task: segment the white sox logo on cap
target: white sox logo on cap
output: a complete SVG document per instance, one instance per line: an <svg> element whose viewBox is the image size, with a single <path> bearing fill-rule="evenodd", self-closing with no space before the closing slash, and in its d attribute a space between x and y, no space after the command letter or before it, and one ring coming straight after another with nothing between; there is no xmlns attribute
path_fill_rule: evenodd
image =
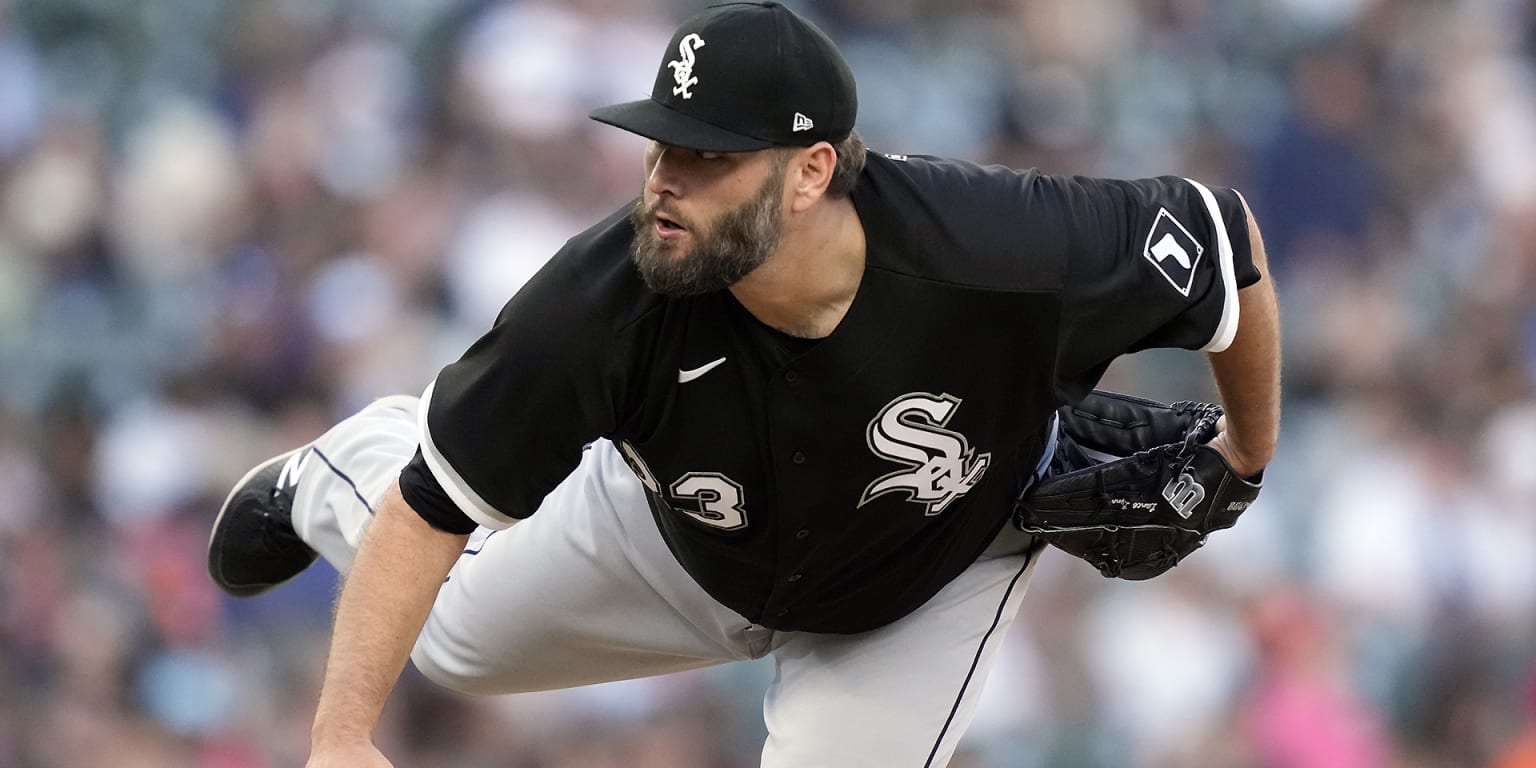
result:
<svg viewBox="0 0 1536 768"><path fill-rule="evenodd" d="M669 61L668 66L673 70L673 74L676 85L673 90L673 95L679 95L685 99L691 99L693 95L690 88L698 83L698 78L693 76L692 72L696 62L695 51L705 46L705 41L696 33L690 33L679 42L678 48L680 59Z"/></svg>

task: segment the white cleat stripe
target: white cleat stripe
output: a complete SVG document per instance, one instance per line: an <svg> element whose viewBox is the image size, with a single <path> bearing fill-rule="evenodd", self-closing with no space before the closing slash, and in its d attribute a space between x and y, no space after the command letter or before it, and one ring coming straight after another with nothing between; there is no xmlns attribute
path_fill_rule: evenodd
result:
<svg viewBox="0 0 1536 768"><path fill-rule="evenodd" d="M277 479L276 484L278 488L289 488L296 485L308 462L311 454L310 450L300 450L292 455L285 463Z"/></svg>

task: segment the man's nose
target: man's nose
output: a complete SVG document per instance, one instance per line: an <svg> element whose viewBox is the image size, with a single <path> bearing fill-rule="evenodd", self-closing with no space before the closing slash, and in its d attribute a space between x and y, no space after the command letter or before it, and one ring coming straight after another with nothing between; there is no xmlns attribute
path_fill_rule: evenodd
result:
<svg viewBox="0 0 1536 768"><path fill-rule="evenodd" d="M661 146L656 150L648 171L646 185L648 191L656 195L669 194L675 198L681 191L681 186L675 148Z"/></svg>

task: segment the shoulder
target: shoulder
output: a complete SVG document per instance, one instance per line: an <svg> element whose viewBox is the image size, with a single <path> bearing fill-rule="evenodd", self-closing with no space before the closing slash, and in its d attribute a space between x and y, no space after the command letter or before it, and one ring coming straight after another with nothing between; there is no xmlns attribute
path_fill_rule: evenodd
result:
<svg viewBox="0 0 1536 768"><path fill-rule="evenodd" d="M1053 194L1051 178L1031 169L1024 170L931 156L882 154L871 151L861 182L854 192L854 202L864 225L874 264L922 278L1007 290L1038 290L1053 287L1063 244L1059 229L1052 224L1060 218L1059 195Z"/></svg>
<svg viewBox="0 0 1536 768"><path fill-rule="evenodd" d="M1033 169L1020 170L1000 165L984 165L960 159L930 156L880 153L871 150L861 188L872 187L889 196L892 201L930 199L942 205L944 201L971 202L987 200L1002 204L1017 202L1042 176Z"/></svg>

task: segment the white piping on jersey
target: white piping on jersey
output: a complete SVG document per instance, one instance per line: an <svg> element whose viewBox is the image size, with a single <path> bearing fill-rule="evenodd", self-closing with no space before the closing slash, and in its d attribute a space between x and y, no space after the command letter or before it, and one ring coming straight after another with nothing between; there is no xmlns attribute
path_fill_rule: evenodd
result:
<svg viewBox="0 0 1536 768"><path fill-rule="evenodd" d="M1239 316L1239 302L1236 286L1233 249L1225 222L1214 194L1206 187L1195 180L1185 178L1198 191L1208 211L1216 232L1218 251L1217 265L1223 284L1224 301L1221 317L1213 336L1200 350L1208 352L1222 352L1229 346L1236 334Z"/></svg>
<svg viewBox="0 0 1536 768"><path fill-rule="evenodd" d="M428 425L428 415L431 398L435 384L435 379L422 394L418 418L422 452L427 466L447 494L464 513L478 524L496 530L506 529L518 521L501 513L479 496L452 467L433 443Z"/></svg>
<svg viewBox="0 0 1536 768"><path fill-rule="evenodd" d="M727 357L722 357L711 362L699 367L687 370L679 369L678 378L678 383L686 383L698 379L716 367L726 362Z"/></svg>

